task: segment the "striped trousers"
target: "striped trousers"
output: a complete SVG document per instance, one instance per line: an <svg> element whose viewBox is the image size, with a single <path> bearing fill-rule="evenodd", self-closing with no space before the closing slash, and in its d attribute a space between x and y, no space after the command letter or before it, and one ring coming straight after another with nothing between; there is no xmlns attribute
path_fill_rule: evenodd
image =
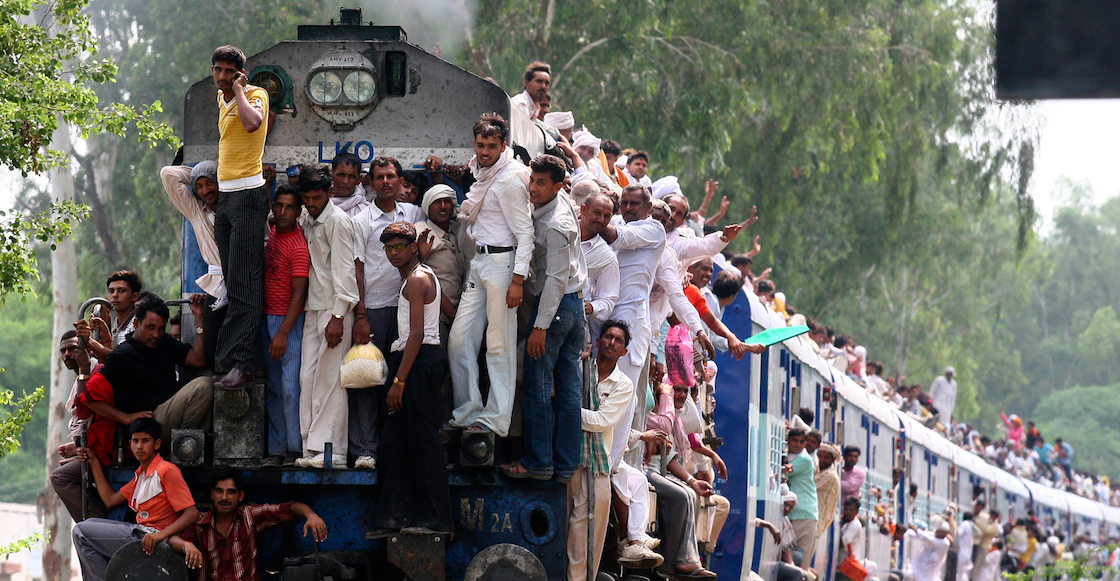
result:
<svg viewBox="0 0 1120 581"><path fill-rule="evenodd" d="M226 372L235 367L247 373L259 368L257 353L263 309L263 287L264 241L270 197L267 185L255 188L220 193L214 225L215 236L221 260L229 301L224 322L218 333L218 342L215 360L215 372Z"/></svg>

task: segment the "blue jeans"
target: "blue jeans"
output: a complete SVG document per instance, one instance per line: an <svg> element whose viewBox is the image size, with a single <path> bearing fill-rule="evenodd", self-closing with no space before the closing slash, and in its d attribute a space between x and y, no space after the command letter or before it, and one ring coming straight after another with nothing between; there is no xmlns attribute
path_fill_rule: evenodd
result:
<svg viewBox="0 0 1120 581"><path fill-rule="evenodd" d="M304 314L300 313L288 334L285 355L275 362L269 355L269 347L273 338L279 330L285 317L281 315L266 315L262 330L263 349L266 371L266 381L265 404L268 421L267 438L269 456L302 456L302 440L300 430L300 370L301 352L304 327Z"/></svg>
<svg viewBox="0 0 1120 581"><path fill-rule="evenodd" d="M581 375L580 355L585 345L585 318L582 299L574 292L564 296L546 333L545 353L537 360L526 354L524 361L523 387L524 391L523 407L524 411L523 433L525 452L522 462L531 472L552 473L567 477L572 475L579 463L582 432L580 407ZM539 302L539 296L533 309L532 320L536 318Z"/></svg>

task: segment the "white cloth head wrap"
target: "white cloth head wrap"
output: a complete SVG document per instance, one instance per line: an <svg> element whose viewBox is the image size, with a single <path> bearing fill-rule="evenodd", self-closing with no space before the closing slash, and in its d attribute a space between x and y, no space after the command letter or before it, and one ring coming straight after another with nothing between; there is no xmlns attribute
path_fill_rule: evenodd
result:
<svg viewBox="0 0 1120 581"><path fill-rule="evenodd" d="M436 201L443 199L451 199L456 202L457 197L453 189L449 186L445 184L436 184L427 191L422 198L421 207L422 212L427 216L430 205ZM454 211L452 215L454 216Z"/></svg>
<svg viewBox="0 0 1120 581"><path fill-rule="evenodd" d="M794 503L798 502L798 498L795 492L789 491L784 494L782 498L782 503L789 502L794 502Z"/></svg>
<svg viewBox="0 0 1120 581"><path fill-rule="evenodd" d="M661 199L670 194L675 193L683 196L683 192L679 185L677 176L666 176L659 179L653 183L651 188L653 198L657 199Z"/></svg>
<svg viewBox="0 0 1120 581"><path fill-rule="evenodd" d="M601 140L588 131L580 131L573 134L573 148L577 149L580 147L591 147L594 151L593 157L597 157L599 151Z"/></svg>
<svg viewBox="0 0 1120 581"><path fill-rule="evenodd" d="M571 129L574 128L574 116L572 112L568 111L547 112L542 122L559 130Z"/></svg>

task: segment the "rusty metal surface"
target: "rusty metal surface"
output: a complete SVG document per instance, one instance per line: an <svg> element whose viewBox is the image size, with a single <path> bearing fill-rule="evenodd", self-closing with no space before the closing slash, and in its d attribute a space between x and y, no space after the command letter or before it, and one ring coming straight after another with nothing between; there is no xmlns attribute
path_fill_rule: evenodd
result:
<svg viewBox="0 0 1120 581"><path fill-rule="evenodd" d="M534 554L521 546L510 544L498 544L487 548L480 552L469 564L463 581L547 581L548 577L544 567Z"/></svg>
<svg viewBox="0 0 1120 581"><path fill-rule="evenodd" d="M403 571L411 581L445 581L445 555L449 537L445 535L409 535L397 533L385 539L388 561Z"/></svg>
<svg viewBox="0 0 1120 581"><path fill-rule="evenodd" d="M246 384L244 389L232 390L214 389L213 423L214 441L213 448L214 464L218 466L257 467L264 452L265 427L264 386L260 383Z"/></svg>

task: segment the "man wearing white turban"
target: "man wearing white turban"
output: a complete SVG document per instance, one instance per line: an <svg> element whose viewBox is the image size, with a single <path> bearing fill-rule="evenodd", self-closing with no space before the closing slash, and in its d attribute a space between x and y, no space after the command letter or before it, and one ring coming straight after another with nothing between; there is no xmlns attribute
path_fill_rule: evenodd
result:
<svg viewBox="0 0 1120 581"><path fill-rule="evenodd" d="M567 111L548 112L544 117L543 122L548 125L554 128L570 142L574 141L574 116L572 112Z"/></svg>
<svg viewBox="0 0 1120 581"><path fill-rule="evenodd" d="M613 180L604 169L599 155L600 139L587 130L575 132L572 146L577 154L584 162L583 169L573 172L572 178L573 184L588 179L593 179L609 184L614 184Z"/></svg>
<svg viewBox="0 0 1120 581"><path fill-rule="evenodd" d="M548 94L551 81L551 70L550 65L535 60L527 66L523 77L524 91L510 98L512 110L522 111L529 119L537 119L540 111L540 104Z"/></svg>

